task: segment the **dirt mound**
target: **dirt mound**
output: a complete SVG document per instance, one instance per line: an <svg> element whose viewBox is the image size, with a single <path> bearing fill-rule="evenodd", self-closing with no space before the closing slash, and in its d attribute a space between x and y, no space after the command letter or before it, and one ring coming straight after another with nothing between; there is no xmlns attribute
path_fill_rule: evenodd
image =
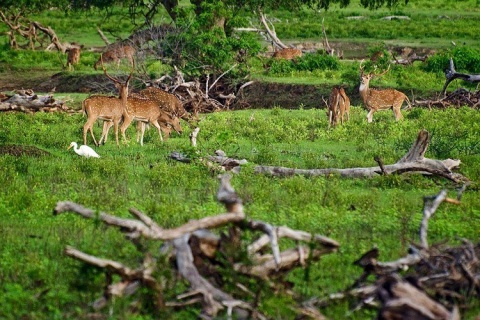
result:
<svg viewBox="0 0 480 320"><path fill-rule="evenodd" d="M0 155L7 155L5 154L12 155L18 157L24 155L35 157L38 157L46 155L50 155L50 153L46 151L40 149L34 146L30 146L10 145L3 145L5 146L0 146Z"/></svg>

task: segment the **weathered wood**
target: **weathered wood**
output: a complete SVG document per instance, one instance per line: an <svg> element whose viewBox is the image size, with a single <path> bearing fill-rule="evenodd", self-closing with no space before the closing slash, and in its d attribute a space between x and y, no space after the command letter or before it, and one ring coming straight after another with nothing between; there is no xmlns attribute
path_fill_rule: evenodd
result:
<svg viewBox="0 0 480 320"><path fill-rule="evenodd" d="M423 157L429 143L429 133L425 130L421 130L416 141L406 155L396 163L391 165L384 165L382 169L380 166L363 168L355 168L339 169L335 168L317 169L300 169L271 166L256 166L253 172L261 174L268 174L274 176L290 176L295 175L318 176L326 176L334 174L338 174L342 177L353 178L369 178L374 177L381 173L384 174L400 174L408 172L426 173L440 176L457 183L467 181L469 179L460 174L452 172L453 169L458 168L461 162L457 160L448 159L444 160L434 160Z"/></svg>
<svg viewBox="0 0 480 320"><path fill-rule="evenodd" d="M2 95L2 98L0 102L0 111L20 111L28 113L31 112L40 112L38 111L49 112L60 111L75 112L66 106L64 101L54 99L53 94L42 95L38 95L33 92L34 91L29 89L27 90L16 90L13 95Z"/></svg>
<svg viewBox="0 0 480 320"><path fill-rule="evenodd" d="M442 90L442 93L445 97L446 93L446 90L448 86L453 80L457 79L461 79L469 82L476 83L480 82L480 74L474 74L476 75L460 73L456 72L454 65L453 58L450 58L449 69L445 70L445 73L446 81Z"/></svg>
<svg viewBox="0 0 480 320"><path fill-rule="evenodd" d="M108 225L117 227L124 232L140 251L144 252L138 239L142 237L153 240L166 240L159 251L169 259L175 259L178 272L189 284L188 294L177 295L177 299L192 298L186 301L165 303L163 299L162 286L152 274L155 264L147 252L142 266L132 269L117 261L99 258L69 247L65 251L65 255L106 270L107 282L103 295L93 303L94 308L98 309L106 306L114 296L130 295L144 285L153 289L156 294L156 306L161 307L179 307L195 303L202 303L202 317L209 318L218 316L219 312L226 309L227 318L245 319L249 318L266 319L257 309L259 300L251 304L236 298L237 292L229 293L212 280L221 276L214 266L208 267L210 260L214 261L219 254L231 259L231 270L261 279L274 286L270 278L281 276L297 267L306 265L307 261L317 261L322 255L334 252L338 247L338 243L326 237L284 227L277 227L264 222L247 219L243 210L242 201L230 184L231 175L223 174L220 178L220 185L216 199L225 206L227 213L217 216L191 221L176 229L163 229L152 219L137 209L129 209L136 219L119 218L102 212L98 213L82 206L68 201L58 202L53 213L74 212L85 218L96 219ZM240 260L234 260L228 247L237 250L242 239L240 232L245 229L264 233L254 245L249 246L247 264L243 256L239 256ZM283 236L298 241L308 242L308 245L299 245L281 252L279 241ZM227 223L231 225L228 237L221 232L219 236L206 229L224 227ZM257 296L244 285L237 282L236 286L252 296ZM257 253L269 243L272 253ZM118 274L122 280L114 284L112 274ZM305 313L305 308L298 308L299 313ZM220 265L217 260L213 265Z"/></svg>

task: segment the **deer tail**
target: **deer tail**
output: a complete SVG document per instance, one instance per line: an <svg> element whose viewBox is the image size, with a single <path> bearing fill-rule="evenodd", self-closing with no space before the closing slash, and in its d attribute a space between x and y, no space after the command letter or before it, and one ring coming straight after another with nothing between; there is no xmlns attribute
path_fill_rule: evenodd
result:
<svg viewBox="0 0 480 320"><path fill-rule="evenodd" d="M407 103L408 107L403 108L403 110L408 110L412 109L412 105L408 97L408 96L405 95L405 99Z"/></svg>

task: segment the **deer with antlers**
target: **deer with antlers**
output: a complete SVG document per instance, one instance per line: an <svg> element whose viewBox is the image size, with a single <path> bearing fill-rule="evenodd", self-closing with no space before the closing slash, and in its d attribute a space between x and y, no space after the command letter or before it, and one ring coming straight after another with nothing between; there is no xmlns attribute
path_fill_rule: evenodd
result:
<svg viewBox="0 0 480 320"><path fill-rule="evenodd" d="M394 89L389 89L377 90L369 88L369 83L372 78L381 76L389 71L390 65L385 71L380 74L370 73L365 73L363 69L362 63L360 63L360 80L359 93L368 111L367 120L369 123L373 121L373 115L376 111L392 109L395 117L396 121L401 120L403 117L400 110L405 99L410 109L411 105L409 98L403 93Z"/></svg>
<svg viewBox="0 0 480 320"><path fill-rule="evenodd" d="M100 145L96 140L93 133L93 125L97 119L107 121L114 125L117 146L119 145L118 132L119 124L122 119L128 95L128 88L129 82L133 74L131 73L124 83L115 79L114 83L119 92L119 97L97 96L92 96L86 99L82 103L82 111L88 118L83 128L83 138L85 146L87 133L89 130L96 146ZM111 79L107 74L107 73L104 67L105 74Z"/></svg>

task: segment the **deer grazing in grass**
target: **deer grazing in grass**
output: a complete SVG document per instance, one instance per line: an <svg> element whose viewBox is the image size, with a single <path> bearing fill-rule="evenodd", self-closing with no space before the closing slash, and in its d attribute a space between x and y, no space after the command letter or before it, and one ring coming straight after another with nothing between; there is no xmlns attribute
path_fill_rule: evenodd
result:
<svg viewBox="0 0 480 320"><path fill-rule="evenodd" d="M348 121L349 120L350 100L346 94L343 87L333 87L327 104L329 121L329 126L335 126L338 122L339 117L342 125L344 122L345 115Z"/></svg>
<svg viewBox="0 0 480 320"><path fill-rule="evenodd" d="M97 70L99 65L110 62L115 62L119 68L121 60L126 58L133 69L134 64L134 58L136 51L133 47L129 45L125 45L117 43L115 43L107 47L107 49L101 54L99 58L94 65L94 69Z"/></svg>
<svg viewBox="0 0 480 320"><path fill-rule="evenodd" d="M156 87L148 87L148 88L141 90L138 94L146 97L158 102L161 109L168 113L172 115L183 119L187 121L187 122L191 120L191 116L185 109L182 103L175 95Z"/></svg>
<svg viewBox="0 0 480 320"><path fill-rule="evenodd" d="M400 110L405 99L410 109L411 107L411 103L407 96L403 93L394 89L389 89L377 90L369 88L369 82L374 76L378 77L383 75L389 70L390 66L382 74L369 73L365 73L363 69L362 63L360 63L360 80L359 93L368 111L367 120L369 123L373 121L373 115L376 111L392 109L397 122L403 118Z"/></svg>

